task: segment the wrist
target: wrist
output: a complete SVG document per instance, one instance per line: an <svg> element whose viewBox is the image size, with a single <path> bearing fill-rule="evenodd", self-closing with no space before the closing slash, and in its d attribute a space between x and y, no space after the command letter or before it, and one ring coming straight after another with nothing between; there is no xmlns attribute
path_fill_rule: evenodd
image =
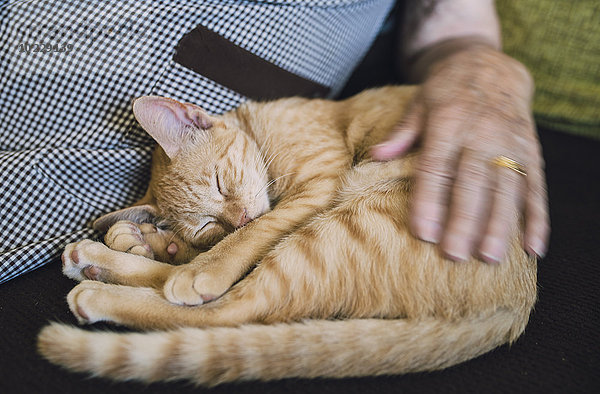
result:
<svg viewBox="0 0 600 394"><path fill-rule="evenodd" d="M400 72L408 83L420 83L425 80L435 65L457 53L470 49L480 47L488 49L499 50L498 45L489 39L483 36L473 35L447 39L432 44L420 50L399 62L400 64Z"/></svg>

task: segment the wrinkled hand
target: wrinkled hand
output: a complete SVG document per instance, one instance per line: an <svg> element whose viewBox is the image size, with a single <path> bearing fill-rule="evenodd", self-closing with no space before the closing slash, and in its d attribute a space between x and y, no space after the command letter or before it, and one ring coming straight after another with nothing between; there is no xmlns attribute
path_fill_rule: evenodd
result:
<svg viewBox="0 0 600 394"><path fill-rule="evenodd" d="M414 234L423 240L440 244L444 253L453 260L465 260L476 253L487 262L499 262L505 254L511 229L517 225L518 217L513 213L524 210L525 218L524 248L528 253L543 256L546 252L549 229L546 188L541 149L531 114L530 105L533 92L533 80L523 65L506 55L490 47L477 45L453 54L435 64L403 121L392 133L387 142L375 147L372 152L375 159L386 160L402 155L419 137L423 145L415 172L415 188L412 200L410 226ZM492 164L493 159L501 154L524 165L527 177L507 168Z"/></svg>

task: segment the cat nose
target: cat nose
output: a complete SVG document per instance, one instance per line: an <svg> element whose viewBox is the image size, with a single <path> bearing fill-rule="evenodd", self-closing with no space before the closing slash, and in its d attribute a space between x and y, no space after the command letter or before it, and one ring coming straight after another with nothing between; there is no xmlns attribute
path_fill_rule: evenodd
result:
<svg viewBox="0 0 600 394"><path fill-rule="evenodd" d="M248 213L246 208L244 208L242 213L241 216L238 226L237 226L238 228L243 226L250 222L253 219L249 217L248 218Z"/></svg>

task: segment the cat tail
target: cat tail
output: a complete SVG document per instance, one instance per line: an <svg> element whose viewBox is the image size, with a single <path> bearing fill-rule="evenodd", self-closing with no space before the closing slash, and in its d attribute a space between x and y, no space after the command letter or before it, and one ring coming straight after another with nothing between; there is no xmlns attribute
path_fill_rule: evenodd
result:
<svg viewBox="0 0 600 394"><path fill-rule="evenodd" d="M48 360L74 371L85 372L118 380L135 380L147 382L184 379L208 386L238 380L271 380L295 377L307 378L324 377L335 378L395 374L442 369L478 356L502 344L515 340L523 332L529 314L518 317L514 310L500 309L491 315L475 317L451 322L431 318L418 321L373 319L329 320L308 320L298 323L267 325L248 325L202 329L186 328L163 332L131 333L92 332L71 326L55 323L44 328L39 337L39 350Z"/></svg>

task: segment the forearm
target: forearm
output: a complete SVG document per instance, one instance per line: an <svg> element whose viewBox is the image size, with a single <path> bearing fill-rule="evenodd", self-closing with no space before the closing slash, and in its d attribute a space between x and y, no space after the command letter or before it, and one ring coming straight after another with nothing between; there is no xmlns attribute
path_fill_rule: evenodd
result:
<svg viewBox="0 0 600 394"><path fill-rule="evenodd" d="M400 62L404 72L412 82L421 82L427 74L428 69L439 60L472 45L485 45L497 49L501 49L501 40L500 27L493 0L410 0L405 2L405 10L401 24L401 37L399 41L399 48Z"/></svg>

